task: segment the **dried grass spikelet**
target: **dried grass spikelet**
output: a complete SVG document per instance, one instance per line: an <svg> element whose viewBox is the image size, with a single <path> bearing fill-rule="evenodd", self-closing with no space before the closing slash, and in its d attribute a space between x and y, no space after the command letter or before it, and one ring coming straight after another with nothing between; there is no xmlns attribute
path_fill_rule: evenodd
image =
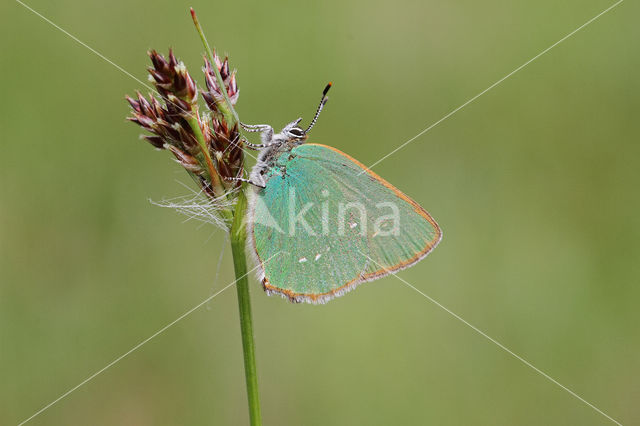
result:
<svg viewBox="0 0 640 426"><path fill-rule="evenodd" d="M244 154L237 121L230 122L225 101L225 92L233 106L238 101L239 93L235 71L230 72L228 58L221 59L214 54L214 65L204 58L205 88L200 90L183 63L177 59L171 49L167 58L153 50L148 52L152 65L148 71L156 92L146 98L139 92L135 98L126 96L133 112L128 119L150 133L141 137L156 148L169 150L178 162L198 184L207 200L195 202L193 197L178 199L156 204L172 207L191 217L196 217L229 230L234 200L241 182L227 179L242 176L244 164ZM197 98L200 92L208 109L201 113ZM218 70L223 82L222 88L218 83L213 66Z"/></svg>

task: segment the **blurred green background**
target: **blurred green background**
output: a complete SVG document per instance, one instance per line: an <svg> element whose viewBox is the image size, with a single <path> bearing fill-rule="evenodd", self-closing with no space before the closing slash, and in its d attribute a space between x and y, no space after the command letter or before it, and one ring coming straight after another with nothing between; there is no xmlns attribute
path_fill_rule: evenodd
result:
<svg viewBox="0 0 640 426"><path fill-rule="evenodd" d="M444 229L443 243L424 261L399 275L625 425L640 423L640 256L639 31L637 3L627 1L377 166L374 170L426 207ZM141 130L123 120L129 109L123 98L142 86L17 3L8 0L0 5L2 100L0 108L0 424L20 422L234 279L226 235L210 226L201 226L147 201L187 194L188 177L169 157L137 139ZM369 165L612 4L605 0L537 1L436 1L214 2L209 1L87 2L30 0L29 5L145 82L148 49L173 47L201 84L201 48L187 9L194 5L213 45L230 54L242 89L238 108L242 121L272 123L276 128L301 115L310 118L325 82L334 81L331 100L312 136L312 141L333 145ZM251 286L264 425L514 425L593 425L612 423L393 277L367 284L325 306L293 305L277 297L267 297L254 279ZM235 290L229 289L34 419L33 425L234 425L248 422Z"/></svg>

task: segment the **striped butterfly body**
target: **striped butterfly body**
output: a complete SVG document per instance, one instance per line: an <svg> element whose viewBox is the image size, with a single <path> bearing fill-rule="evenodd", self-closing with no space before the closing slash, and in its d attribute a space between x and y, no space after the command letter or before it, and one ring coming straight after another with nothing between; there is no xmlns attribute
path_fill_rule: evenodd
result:
<svg viewBox="0 0 640 426"><path fill-rule="evenodd" d="M260 149L260 154L248 180L254 187L249 200L248 239L259 269L264 288L268 294L279 294L294 302L324 303L353 289L360 283L373 280L414 264L426 256L440 241L442 233L436 222L422 207L356 160L336 149L325 145L306 143L307 133L313 126L327 99L328 84L316 114L306 131L298 127L299 119L289 124L277 135L269 125L243 126L245 130L261 132L263 144L257 145L246 143L249 148Z"/></svg>

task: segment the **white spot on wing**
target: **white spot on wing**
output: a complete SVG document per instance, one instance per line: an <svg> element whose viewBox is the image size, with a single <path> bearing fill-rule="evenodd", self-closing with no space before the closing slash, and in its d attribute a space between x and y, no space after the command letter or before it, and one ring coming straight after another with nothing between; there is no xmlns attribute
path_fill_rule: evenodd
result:
<svg viewBox="0 0 640 426"><path fill-rule="evenodd" d="M315 260L315 261L319 260L322 255L323 254L318 253L317 255L316 253Z"/></svg>
<svg viewBox="0 0 640 426"><path fill-rule="evenodd" d="M357 227L358 224L354 222L355 223L350 223L350 225L349 225L351 229L355 229L353 228Z"/></svg>
<svg viewBox="0 0 640 426"><path fill-rule="evenodd" d="M307 258L305 257L303 257L299 259L299 263L302 263L307 262Z"/></svg>

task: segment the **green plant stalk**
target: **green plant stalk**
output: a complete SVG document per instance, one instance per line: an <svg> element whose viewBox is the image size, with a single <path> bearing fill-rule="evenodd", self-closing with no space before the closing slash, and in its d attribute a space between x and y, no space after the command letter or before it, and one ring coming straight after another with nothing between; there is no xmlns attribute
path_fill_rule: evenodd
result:
<svg viewBox="0 0 640 426"><path fill-rule="evenodd" d="M225 192L224 186L221 182L219 174L216 171L211 158L208 151L204 137L198 123L197 119L192 116L186 119L191 128L195 135L205 160L209 176L210 174L210 180L214 188L213 188L217 193L221 194Z"/></svg>
<svg viewBox="0 0 640 426"><path fill-rule="evenodd" d="M251 426L258 426L262 425L255 357L255 348L253 336L253 330L249 289L248 282L245 248L247 234L244 219L247 206L246 195L241 191L238 196L233 223L230 234L236 281L242 341L244 357L244 362L250 421Z"/></svg>
<svg viewBox="0 0 640 426"><path fill-rule="evenodd" d="M208 58L217 80L218 85L221 89L226 105L218 105L222 111L228 124L232 126L240 121L237 113L231 102L225 87L224 82L215 62L213 52L205 36L196 14L193 8L190 9L194 24L201 39L202 43L205 48Z"/></svg>
<svg viewBox="0 0 640 426"><path fill-rule="evenodd" d="M255 356L255 346L254 341L246 256L245 250L247 234L244 220L247 208L247 199L244 191L245 187L244 182L242 190L238 192L230 233L230 237L236 278L236 286L238 301L246 383L250 421L251 426L262 426ZM223 91L224 103L218 105L228 125L233 126L240 121L227 93L223 80L215 62L213 53L197 18L195 11L191 7L191 14L194 24L204 46L212 68L215 74L218 85ZM198 129L195 135L201 134Z"/></svg>

